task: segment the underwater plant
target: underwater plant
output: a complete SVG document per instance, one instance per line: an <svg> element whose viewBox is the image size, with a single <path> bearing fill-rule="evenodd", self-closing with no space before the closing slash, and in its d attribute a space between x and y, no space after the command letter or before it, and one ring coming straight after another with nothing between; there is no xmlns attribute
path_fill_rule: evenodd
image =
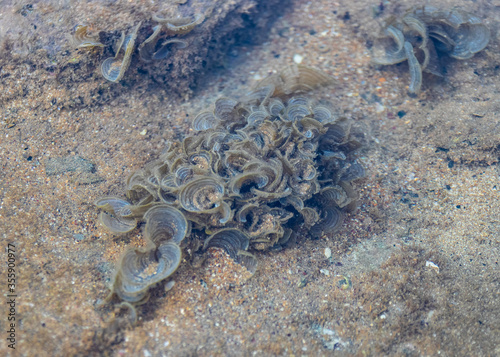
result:
<svg viewBox="0 0 500 357"><path fill-rule="evenodd" d="M89 34L88 30L88 26L82 25L77 25L74 30L73 34L70 38L72 45L76 48L86 48L101 47L105 46L99 40L97 35L93 35Z"/></svg>
<svg viewBox="0 0 500 357"><path fill-rule="evenodd" d="M145 221L146 248L127 250L120 259L111 292L124 301L137 304L147 301L149 288L169 277L177 268L181 260L181 247L196 246L202 251L215 247L224 249L233 259L254 273L258 261L247 249L262 250L285 246L296 238L297 232L306 231L313 238L336 230L342 222L344 214L355 209L358 196L351 183L365 175L365 170L352 153L361 146L351 133L351 121L338 115L330 104L306 97L304 93L316 87L331 84L331 79L320 71L302 66L292 66L262 81L255 89L239 100L222 97L218 99L213 107L198 114L193 121L194 134L179 142L171 142L159 158L130 176L126 183L126 199L107 197L97 200L96 205L103 210L99 220L111 231L118 234L132 231L140 221Z"/></svg>
<svg viewBox="0 0 500 357"><path fill-rule="evenodd" d="M135 42L137 37L137 33L141 24L142 23L137 24L131 33L125 36L125 33L123 32L120 40L114 57L107 58L101 65L101 72L104 78L112 82L117 82L123 78L124 74L129 67L134 49ZM120 55L122 48L123 50L123 55Z"/></svg>
<svg viewBox="0 0 500 357"><path fill-rule="evenodd" d="M431 6L420 6L411 9L399 20L392 18L388 20L382 30L382 36L375 41L373 48L373 63L381 65L390 65L408 61L410 76L409 92L413 94L419 93L422 85L422 71L442 77L444 73L440 58L444 54L456 59L469 59L476 53L484 49L489 42L490 32L487 26L476 16L458 8L447 11L439 10Z"/></svg>
<svg viewBox="0 0 500 357"><path fill-rule="evenodd" d="M153 15L152 20L159 23L153 27L153 33L143 42L138 46L139 55L141 60L147 62L164 59L168 56L170 46L174 44L179 48L183 48L187 47L188 43L180 38L169 38L176 35L183 35L187 34L204 21L204 15L198 14L193 20L186 18L163 18L157 15ZM117 82L121 80L129 66L134 52L136 48L135 44L138 32L142 23L140 21L127 36L123 31L117 47L114 57L107 58L101 65L101 72L104 78L112 82ZM81 37L82 29L78 28L73 38ZM163 38L160 44L159 40Z"/></svg>

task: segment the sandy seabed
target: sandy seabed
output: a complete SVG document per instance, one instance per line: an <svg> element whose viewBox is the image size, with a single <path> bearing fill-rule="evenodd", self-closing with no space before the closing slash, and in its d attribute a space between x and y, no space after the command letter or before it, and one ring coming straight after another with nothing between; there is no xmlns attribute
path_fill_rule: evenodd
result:
<svg viewBox="0 0 500 357"><path fill-rule="evenodd" d="M171 93L167 83L143 84L137 66L118 84L105 83L96 64L104 54L72 50L65 37L73 25L90 22L117 36L155 6L148 3L44 2L13 4L6 0L0 15L0 40L4 49L0 63L1 140L0 224L3 248L0 288L7 302L8 244L15 252L15 350L8 347L9 305L5 302L0 309L1 355L16 356L267 356L271 355L340 356L491 356L500 355L500 204L499 158L500 154L500 59L497 35L500 19L500 7L493 1L433 1L432 5L447 9L458 6L481 17L493 34L488 47L467 61L445 60L446 74L443 80L424 75L423 91L416 97L407 96L409 77L407 64L379 67L372 65L369 48L385 18L400 15L417 1L297 1L286 5L261 42L232 45L217 65L196 82L196 87ZM253 277L221 252L212 252L200 267L185 261L173 277L176 286L166 293L162 285L154 289L149 303L139 307L136 326L116 326L109 322L118 311L98 305L106 297L116 261L127 246L143 246L141 227L124 236L111 235L97 221L98 211L92 204L96 198L107 195L123 196L126 177L158 156L167 143L192 132L190 124L195 114L221 96L240 97L260 80L294 62L321 69L336 79L336 84L310 94L330 101L367 133L359 155L369 174L355 185L361 194L358 211L347 216L341 230L313 241L301 236L295 245L284 250L257 253L259 268ZM53 47L31 47L28 41L34 34ZM230 12L238 1L226 1L220 9ZM205 7L205 1L180 6Z"/></svg>

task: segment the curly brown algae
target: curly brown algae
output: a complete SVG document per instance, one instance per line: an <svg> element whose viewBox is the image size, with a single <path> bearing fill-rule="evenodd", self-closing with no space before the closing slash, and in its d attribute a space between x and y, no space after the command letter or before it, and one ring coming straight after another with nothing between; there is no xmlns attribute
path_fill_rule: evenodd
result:
<svg viewBox="0 0 500 357"><path fill-rule="evenodd" d="M445 11L432 6L423 5L414 7L406 12L401 19L390 18L383 27L382 34L376 41L373 48L373 63L381 65L387 65L400 63L404 61L408 61L410 76L409 94L416 94L420 92L422 81L422 71L438 76L443 77L445 71L441 59L443 53L455 59L465 60L472 58L476 53L482 51L488 44L490 40L490 30L478 17L457 7Z"/></svg>
<svg viewBox="0 0 500 357"><path fill-rule="evenodd" d="M193 255L212 247L223 248L232 258L246 266L252 272L256 272L257 260L247 249L263 250L281 248L296 240L297 234L304 230L315 239L332 232L341 225L345 213L356 210L358 196L351 183L365 176L365 170L352 153L361 146L349 120L339 116L330 104L304 96L314 88L331 84L332 80L325 74L315 69L299 65L285 68L278 74L265 79L239 101L223 97L219 98L213 107L198 114L193 121L194 135L185 137L182 142L170 142L157 160L147 163L144 168L130 175L126 183L127 200L114 197L105 197L96 201L96 206L102 209L99 219L112 233L123 234L132 231L140 220L146 221L145 231L146 249L128 249L119 260L109 300L115 293L122 301L141 304L149 299L148 289L171 276L182 260L181 247Z"/></svg>

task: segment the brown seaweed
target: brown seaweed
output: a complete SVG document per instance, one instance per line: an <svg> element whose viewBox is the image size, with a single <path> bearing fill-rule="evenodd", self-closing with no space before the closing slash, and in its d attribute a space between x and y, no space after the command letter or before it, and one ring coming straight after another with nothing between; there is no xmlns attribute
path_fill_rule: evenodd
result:
<svg viewBox="0 0 500 357"><path fill-rule="evenodd" d="M152 20L158 23L152 27L153 33L138 46L139 58L145 62L150 62L167 58L170 53L170 49L174 46L180 49L187 47L189 43L184 40L173 36L185 35L192 31L195 27L203 22L205 18L203 14L197 14L193 20L186 18L163 18L158 15L153 15ZM112 82L119 82L123 77L131 62L133 53L136 49L135 43L139 29L142 23L140 21L127 36L123 31L121 38L116 44L115 56L105 59L101 65L101 73L104 78ZM104 46L94 37L88 35L86 26L78 26L71 40L76 47L85 47Z"/></svg>
<svg viewBox="0 0 500 357"><path fill-rule="evenodd" d="M122 79L124 74L129 67L134 49L136 39L138 30L141 24L140 23L134 27L130 34L126 35L122 32L122 36L117 48L116 52L114 57L107 58L101 65L101 72L104 78L112 82L117 82ZM123 50L123 55L120 55L122 48Z"/></svg>
<svg viewBox="0 0 500 357"><path fill-rule="evenodd" d="M111 232L120 234L128 232L134 229L137 224L137 220L130 216L132 212L130 209L133 206L128 202L120 198L110 197L105 197L97 200L94 204L99 208L103 209L99 217L100 222L110 230Z"/></svg>
<svg viewBox="0 0 500 357"><path fill-rule="evenodd" d="M245 266L253 273L257 266L257 259L246 250L263 250L283 246L295 240L299 231L314 237L332 232L341 225L345 212L354 209L357 197L351 182L364 176L366 171L357 161L354 152L360 145L351 132L351 120L336 115L332 105L303 96L304 91L330 83L331 79L326 74L304 66L293 66L264 81L240 100L223 97L216 101L215 105L195 117L193 124L195 132L180 142L170 144L160 157L129 177L126 186L126 195L132 203L111 198L100 201L100 207L109 211L108 201L126 207L130 213L128 217L146 222L145 232L146 248L128 250L120 261L112 291L122 300L137 304L147 300L149 287L167 278L176 268L180 254L176 247L183 246L183 239L193 231L192 240L204 239L204 249L222 248L236 261Z"/></svg>
<svg viewBox="0 0 500 357"><path fill-rule="evenodd" d="M89 34L88 30L88 26L84 25L79 25L75 27L75 31L71 38L72 45L76 48L86 48L101 47L105 47L99 40L98 35L93 35Z"/></svg>
<svg viewBox="0 0 500 357"><path fill-rule="evenodd" d="M147 301L150 288L170 276L177 268L181 261L182 253L180 248L176 243L168 242L152 249L130 249L125 252L120 261L113 285L113 293L117 295L121 300L131 303L141 303Z"/></svg>
<svg viewBox="0 0 500 357"><path fill-rule="evenodd" d="M374 63L381 65L392 65L408 60L411 81L409 87L409 93L414 94L419 93L422 85L422 71L442 77L443 73L440 57L444 54L456 59L468 59L486 47L490 39L490 32L487 26L483 24L477 16L457 8L447 11L439 10L431 6L419 6L410 10L399 20L391 19L384 27L381 35L376 41L372 50Z"/></svg>

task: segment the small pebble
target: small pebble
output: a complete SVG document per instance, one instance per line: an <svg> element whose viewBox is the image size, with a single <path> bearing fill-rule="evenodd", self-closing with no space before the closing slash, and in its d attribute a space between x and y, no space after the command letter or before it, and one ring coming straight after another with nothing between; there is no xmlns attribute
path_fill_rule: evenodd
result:
<svg viewBox="0 0 500 357"><path fill-rule="evenodd" d="M82 234L74 234L73 236L76 241L79 242L83 241L85 238L86 237Z"/></svg>
<svg viewBox="0 0 500 357"><path fill-rule="evenodd" d="M435 270L436 270L437 273L439 273L439 266L434 263L431 261L426 261L426 267L429 267Z"/></svg>
<svg viewBox="0 0 500 357"><path fill-rule="evenodd" d="M174 287L175 283L175 282L176 281L172 280L165 284L165 288L164 286L166 292L170 290Z"/></svg>
<svg viewBox="0 0 500 357"><path fill-rule="evenodd" d="M332 253L331 249L327 247L328 248L325 248L324 254L327 259L329 259L332 255Z"/></svg>
<svg viewBox="0 0 500 357"><path fill-rule="evenodd" d="M297 64L301 64L303 60L303 56L299 54L295 54L293 57L293 61Z"/></svg>
<svg viewBox="0 0 500 357"><path fill-rule="evenodd" d="M381 104L377 102L375 105L375 109L376 113L381 113L385 110L385 106L384 106Z"/></svg>
<svg viewBox="0 0 500 357"><path fill-rule="evenodd" d="M140 135L144 136L145 134L146 136L147 130L148 129L143 129L140 133Z"/></svg>
<svg viewBox="0 0 500 357"><path fill-rule="evenodd" d="M325 275L328 276L330 276L330 274L329 270L325 269L320 269L320 272Z"/></svg>

